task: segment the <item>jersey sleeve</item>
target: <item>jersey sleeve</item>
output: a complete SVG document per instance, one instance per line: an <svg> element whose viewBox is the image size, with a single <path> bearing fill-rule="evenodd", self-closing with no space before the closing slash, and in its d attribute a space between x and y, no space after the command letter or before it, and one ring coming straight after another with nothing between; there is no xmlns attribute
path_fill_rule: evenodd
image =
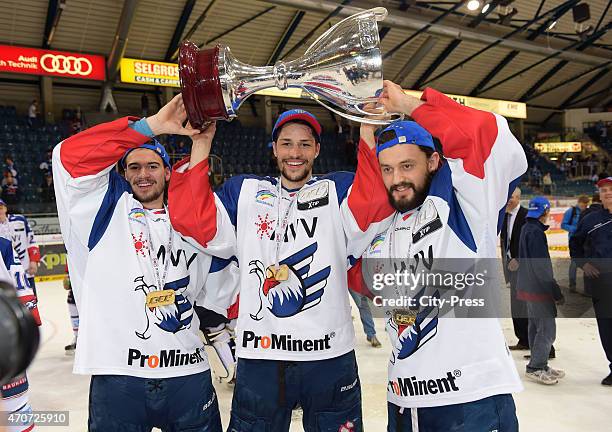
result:
<svg viewBox="0 0 612 432"><path fill-rule="evenodd" d="M0 278L8 282L15 287L17 295L21 303L25 305L31 313L36 323L40 326L41 322L37 304L37 298L34 292L18 257L13 250L11 241L0 237L0 252L2 256L2 265L0 269Z"/></svg>
<svg viewBox="0 0 612 432"><path fill-rule="evenodd" d="M412 112L413 119L441 141L443 153L449 166L453 190L468 220L480 219L483 213L487 220L496 220L498 233L503 221L503 211L510 195L527 169L527 161L523 148L511 132L505 118L493 113L478 110L461 105L436 90L429 88L423 92L422 99L426 102Z"/></svg>
<svg viewBox="0 0 612 432"><path fill-rule="evenodd" d="M210 269L207 276L205 285L196 302L201 306L205 308L213 311L229 319L235 318L232 313L232 307L237 304L239 292L239 270L236 258L222 259L217 257L213 257L211 262Z"/></svg>
<svg viewBox="0 0 612 432"><path fill-rule="evenodd" d="M335 184L338 197L341 216L347 247L347 256L360 257L364 252L377 233L385 230L390 225L394 211L388 200L386 189L383 182L377 158L373 150L369 148L362 139L359 144L357 169L355 174L344 172L333 173L323 178L332 180Z"/></svg>
<svg viewBox="0 0 612 432"><path fill-rule="evenodd" d="M31 262L36 262L36 263L40 262L40 251L35 238L34 233L31 228L28 219L24 217L24 221L26 234L27 245L26 246L28 255Z"/></svg>
<svg viewBox="0 0 612 432"><path fill-rule="evenodd" d="M59 219L65 244L69 252L80 254L93 249L104 233L119 198L124 192L129 191L129 185L113 168L127 150L137 147L151 139L147 136L142 134L131 128L129 124L138 119L125 117L120 119L90 128L63 141L54 148L52 166Z"/></svg>
<svg viewBox="0 0 612 432"><path fill-rule="evenodd" d="M187 170L189 158L185 158L174 167L169 189L168 203L170 216L173 227L187 239L193 245L206 252L222 258L227 259L237 254L236 228L237 224L238 202L244 176L236 176L227 180L216 193L211 189L208 173L209 169L208 160L203 161L191 169Z"/></svg>

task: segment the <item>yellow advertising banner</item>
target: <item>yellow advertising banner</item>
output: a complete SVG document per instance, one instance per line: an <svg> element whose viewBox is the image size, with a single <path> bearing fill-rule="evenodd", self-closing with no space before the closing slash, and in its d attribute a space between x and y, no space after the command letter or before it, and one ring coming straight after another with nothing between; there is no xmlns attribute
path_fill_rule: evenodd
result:
<svg viewBox="0 0 612 432"><path fill-rule="evenodd" d="M526 104L521 102L479 98L474 97L446 94L446 95L462 105L485 111L489 111L506 117L517 118L527 118ZM422 91L404 90L405 93L420 98Z"/></svg>
<svg viewBox="0 0 612 432"><path fill-rule="evenodd" d="M178 68L178 64L127 58L122 58L120 65L122 82L159 86L180 87Z"/></svg>
<svg viewBox="0 0 612 432"><path fill-rule="evenodd" d="M534 148L541 153L555 153L574 152L574 153L582 151L582 146L581 142L534 142Z"/></svg>

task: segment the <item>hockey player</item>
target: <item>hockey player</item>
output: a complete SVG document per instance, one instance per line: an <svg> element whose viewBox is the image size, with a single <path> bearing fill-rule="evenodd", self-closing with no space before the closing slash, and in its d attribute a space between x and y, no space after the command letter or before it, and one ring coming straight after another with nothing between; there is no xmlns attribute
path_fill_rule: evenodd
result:
<svg viewBox="0 0 612 432"><path fill-rule="evenodd" d="M9 214L7 206L4 201L0 199L0 236L7 238L12 241L14 251L16 252L23 268L26 270L26 276L29 280L29 284L36 294L36 290L34 278L37 272L40 259L40 251L35 239L34 233L31 229L28 221L25 216L18 214Z"/></svg>
<svg viewBox="0 0 612 432"><path fill-rule="evenodd" d="M286 111L277 120L272 133L273 149L280 172L279 178L245 175L232 177L214 194L208 182L208 157L214 132L214 125L193 138L191 158L176 165L169 193L169 205L173 226L180 232L214 254L226 258L235 255L240 265L240 305L237 323L237 374L229 431L263 430L278 432L289 430L292 409L299 404L303 410L304 431L337 430L362 431L361 394L354 351L354 333L347 291L347 257L360 256L391 212L375 157L373 127L363 126L356 173L334 173L320 178L312 177L313 161L319 155L321 126L313 115L301 109Z"/></svg>
<svg viewBox="0 0 612 432"><path fill-rule="evenodd" d="M28 432L34 429L34 425L29 415L32 411L29 401L28 393L29 385L25 371L6 384L0 386L0 414L8 416L2 421L9 419L11 414L16 414L19 420L9 422L6 428L1 430L8 432ZM40 318L37 307L37 300L19 260L19 257L15 254L10 240L2 237L0 241L0 279L7 282L16 287L18 297L22 303L26 305L31 312L37 324L40 325Z"/></svg>
<svg viewBox="0 0 612 432"><path fill-rule="evenodd" d="M164 202L165 190L171 174L168 154L154 136L166 133L187 135L194 132L182 128L186 116L181 97L177 96L154 115L145 119L127 117L93 127L65 140L54 148L52 164L60 223L68 255L74 295L80 314L79 338L76 350L74 373L92 375L89 404L89 431L107 431L150 430L155 426L165 431L186 430L209 432L222 431L217 399L212 383L208 362L199 335L199 323L192 306L202 298L211 258L197 251L172 229ZM122 177L115 168L118 161L126 175Z"/></svg>
<svg viewBox="0 0 612 432"><path fill-rule="evenodd" d="M414 274L444 258L463 258L468 269L478 258L496 258L497 232L508 196L527 167L526 159L520 144L512 135L504 117L462 106L433 89L426 89L420 100L405 94L399 85L386 81L380 101L389 112L402 112L416 120L394 122L378 135L376 151L390 202L396 210L392 226L377 237L368 249L363 263L368 279L375 273L394 273L391 261L377 258L393 258L404 261ZM388 431L486 431L513 432L519 430L511 393L521 390L521 383L496 318L445 318L439 315L440 308L428 305L419 309L401 308L390 311L386 326L393 347L388 372ZM432 136L440 139L444 160L435 146ZM383 266L372 270L374 261Z"/></svg>

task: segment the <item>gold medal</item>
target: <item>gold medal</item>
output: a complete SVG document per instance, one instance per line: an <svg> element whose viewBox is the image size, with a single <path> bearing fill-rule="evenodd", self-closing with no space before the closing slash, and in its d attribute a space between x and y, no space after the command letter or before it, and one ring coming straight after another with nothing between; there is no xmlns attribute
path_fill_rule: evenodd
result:
<svg viewBox="0 0 612 432"><path fill-rule="evenodd" d="M175 300L175 292L171 289L167 289L169 290L155 291L151 292L147 294L146 301L146 306L152 308L160 306L165 306L173 304Z"/></svg>
<svg viewBox="0 0 612 432"><path fill-rule="evenodd" d="M289 275L289 269L287 265L283 263L275 272L275 279L278 281L285 281L288 279Z"/></svg>
<svg viewBox="0 0 612 432"><path fill-rule="evenodd" d="M394 309L393 312L393 319L396 324L406 326L411 326L415 323L416 319L417 311L406 309Z"/></svg>

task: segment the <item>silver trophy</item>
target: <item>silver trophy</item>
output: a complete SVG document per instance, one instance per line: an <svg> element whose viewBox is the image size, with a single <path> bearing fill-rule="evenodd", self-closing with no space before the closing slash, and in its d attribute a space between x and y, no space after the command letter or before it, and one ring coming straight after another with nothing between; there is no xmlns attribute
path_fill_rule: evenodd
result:
<svg viewBox="0 0 612 432"><path fill-rule="evenodd" d="M263 89L276 87L282 90L289 88L301 88L313 97L317 102L337 114L352 120L374 124L386 124L397 118L403 118L402 114L385 112L384 108L376 103L383 88L382 57L377 22L387 17L387 10L381 6L352 15L338 23L317 39L300 58L286 62L280 61L272 66L255 67L235 60L228 46L218 45L214 48L201 50L194 43L186 41L181 45L179 57L179 73L184 101L192 127L201 128L212 120L228 120L234 118L239 107L252 94Z"/></svg>

